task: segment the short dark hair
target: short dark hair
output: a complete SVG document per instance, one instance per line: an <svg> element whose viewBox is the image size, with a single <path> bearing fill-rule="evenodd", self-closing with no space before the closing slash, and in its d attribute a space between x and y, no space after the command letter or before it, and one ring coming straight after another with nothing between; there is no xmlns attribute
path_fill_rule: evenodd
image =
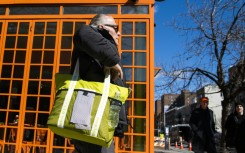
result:
<svg viewBox="0 0 245 153"><path fill-rule="evenodd" d="M242 105L240 106L244 107L244 103L240 102L236 102L235 105L236 108L238 105Z"/></svg>

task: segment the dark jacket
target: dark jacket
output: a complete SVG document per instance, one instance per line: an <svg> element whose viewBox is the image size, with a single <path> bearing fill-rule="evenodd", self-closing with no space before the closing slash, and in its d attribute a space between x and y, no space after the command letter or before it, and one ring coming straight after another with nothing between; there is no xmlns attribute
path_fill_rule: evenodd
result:
<svg viewBox="0 0 245 153"><path fill-rule="evenodd" d="M239 115L235 112L231 114L230 114L227 119L225 124L226 132L226 136L225 138L226 142L226 146L229 147L236 147L238 145L244 146L245 144L245 125L244 127L245 121L245 115Z"/></svg>
<svg viewBox="0 0 245 153"><path fill-rule="evenodd" d="M87 81L91 81L104 82L104 66L110 67L118 64L122 67L119 56L117 47L112 37L106 30L100 31L90 26L86 25L82 25L80 29L76 32L73 38L74 46L72 56L71 73L73 73L77 59L78 57L80 63L79 68L80 78ZM125 110L125 106L123 105L119 115L120 123L125 124L127 123L127 118ZM124 132L123 125L119 124L115 131L115 136L122 137ZM125 80L126 79L122 80L118 78L114 81L111 80L111 83L121 86L125 86Z"/></svg>
<svg viewBox="0 0 245 153"><path fill-rule="evenodd" d="M241 127L239 131L239 135L238 142L236 144L237 153L243 153L245 149L245 114L243 114L243 120L241 122Z"/></svg>
<svg viewBox="0 0 245 153"><path fill-rule="evenodd" d="M81 78L88 81L94 81L103 82L104 80L104 76L103 67L106 66L110 67L115 65L119 63L120 59L117 48L115 44L112 40L113 38L105 31L101 32L94 28L83 24L80 29L76 32L73 38L74 48L72 53L71 74L74 70L77 59L78 57L80 62L79 68Z"/></svg>
<svg viewBox="0 0 245 153"><path fill-rule="evenodd" d="M200 109L202 108L198 108L194 110L193 111L191 115L190 121L190 125L194 134L200 135L200 136L204 134L204 132L206 132L208 133L210 137L214 135L215 131L215 124L213 115L213 111L208 108L206 110Z"/></svg>
<svg viewBox="0 0 245 153"><path fill-rule="evenodd" d="M192 141L193 147L193 151L198 152L202 152L205 150L209 152L215 153L216 152L214 138L215 128L215 124L214 120L213 111L208 108L206 109L197 108L192 111L190 121L189 123L191 127L193 134Z"/></svg>

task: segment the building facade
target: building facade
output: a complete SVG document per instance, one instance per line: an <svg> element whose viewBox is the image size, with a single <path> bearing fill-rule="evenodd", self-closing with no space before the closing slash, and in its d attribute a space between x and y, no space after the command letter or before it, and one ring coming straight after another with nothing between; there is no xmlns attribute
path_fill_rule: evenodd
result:
<svg viewBox="0 0 245 153"><path fill-rule="evenodd" d="M229 71L229 81L235 82L234 83L235 85L233 87L231 91L235 91L240 87L244 86L245 82L245 58L243 55L239 62L235 65L230 67L228 73ZM245 105L245 88L242 88L244 89L240 91L235 98L235 102L243 102Z"/></svg>
<svg viewBox="0 0 245 153"><path fill-rule="evenodd" d="M162 111L161 102L161 100L156 100L155 103L155 109L154 120L155 118L154 125L155 129L154 132L154 136L159 136L160 132L161 132L160 129L160 123L158 121L162 120L161 119L160 117L162 116L160 115Z"/></svg>
<svg viewBox="0 0 245 153"><path fill-rule="evenodd" d="M167 111L165 114L166 115L165 119L166 117L166 126L170 127L178 124L189 124L189 122L191 115L192 110L196 108L197 104L198 103L192 103L194 104L186 105L185 105L181 107L176 107Z"/></svg>
<svg viewBox="0 0 245 153"><path fill-rule="evenodd" d="M190 113L193 107L195 106L196 102L196 94L195 92L191 92L188 90L182 90L181 93L176 96L175 101L172 102L169 108L165 113L165 120L166 118L165 125L168 126L172 126L178 124L188 124L190 116Z"/></svg>
<svg viewBox="0 0 245 153"><path fill-rule="evenodd" d="M182 90L180 94L163 94L161 97L161 113L156 116L155 117L155 128L159 128L163 133L165 127L168 127L177 124L185 124L189 122L190 111L192 107L196 104L196 94L195 92L191 92L188 90Z"/></svg>
<svg viewBox="0 0 245 153"><path fill-rule="evenodd" d="M70 152L74 149L69 139L57 135L51 132L46 125L48 117L53 105L55 94L55 86L54 79L55 73L69 73L70 69L70 58L73 47L72 40L72 36L81 24L88 24L94 15L100 13L112 15L115 19L121 33L119 45L119 50L125 72L127 85L132 89L132 93L129 98L127 103L128 109L128 117L134 129L129 126L124 141L119 143L119 139L115 138L116 153L126 152L131 153L135 152L150 153L154 152L154 65L154 0L120 0L116 1L106 0L58 0L5 0L0 2L0 112L0 152L13 152L20 153L21 151L28 152Z"/></svg>
<svg viewBox="0 0 245 153"><path fill-rule="evenodd" d="M162 112L161 101L162 100L156 100L155 103L155 116L157 116Z"/></svg>

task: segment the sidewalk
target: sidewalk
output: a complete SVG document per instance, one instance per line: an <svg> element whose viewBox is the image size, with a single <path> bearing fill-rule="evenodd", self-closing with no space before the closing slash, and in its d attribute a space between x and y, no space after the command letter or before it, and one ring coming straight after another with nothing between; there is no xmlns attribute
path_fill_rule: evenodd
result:
<svg viewBox="0 0 245 153"><path fill-rule="evenodd" d="M195 153L193 151L189 151L188 148L181 149L173 147L172 145L169 150L165 150L164 148L160 147L155 147L154 149L154 153Z"/></svg>

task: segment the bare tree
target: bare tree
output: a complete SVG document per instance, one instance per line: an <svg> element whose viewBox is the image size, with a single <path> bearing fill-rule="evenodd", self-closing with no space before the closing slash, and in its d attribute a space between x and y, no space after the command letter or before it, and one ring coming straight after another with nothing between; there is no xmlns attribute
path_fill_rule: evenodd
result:
<svg viewBox="0 0 245 153"><path fill-rule="evenodd" d="M186 0L188 11L175 21L172 25L183 33L187 40L186 50L178 55L178 60L171 66L162 66L163 81L161 85L156 86L156 89L161 88L168 89L169 91L179 91L190 87L194 90L199 88L206 84L213 83L218 86L223 94L224 99L222 102L222 134L221 145L224 149L224 141L225 133L224 124L229 113L230 113L231 105L238 93L245 90L245 33L244 35L245 28L244 26L245 22L245 4L244 0ZM229 70L231 66L234 66L233 71L233 76L229 76Z"/></svg>

